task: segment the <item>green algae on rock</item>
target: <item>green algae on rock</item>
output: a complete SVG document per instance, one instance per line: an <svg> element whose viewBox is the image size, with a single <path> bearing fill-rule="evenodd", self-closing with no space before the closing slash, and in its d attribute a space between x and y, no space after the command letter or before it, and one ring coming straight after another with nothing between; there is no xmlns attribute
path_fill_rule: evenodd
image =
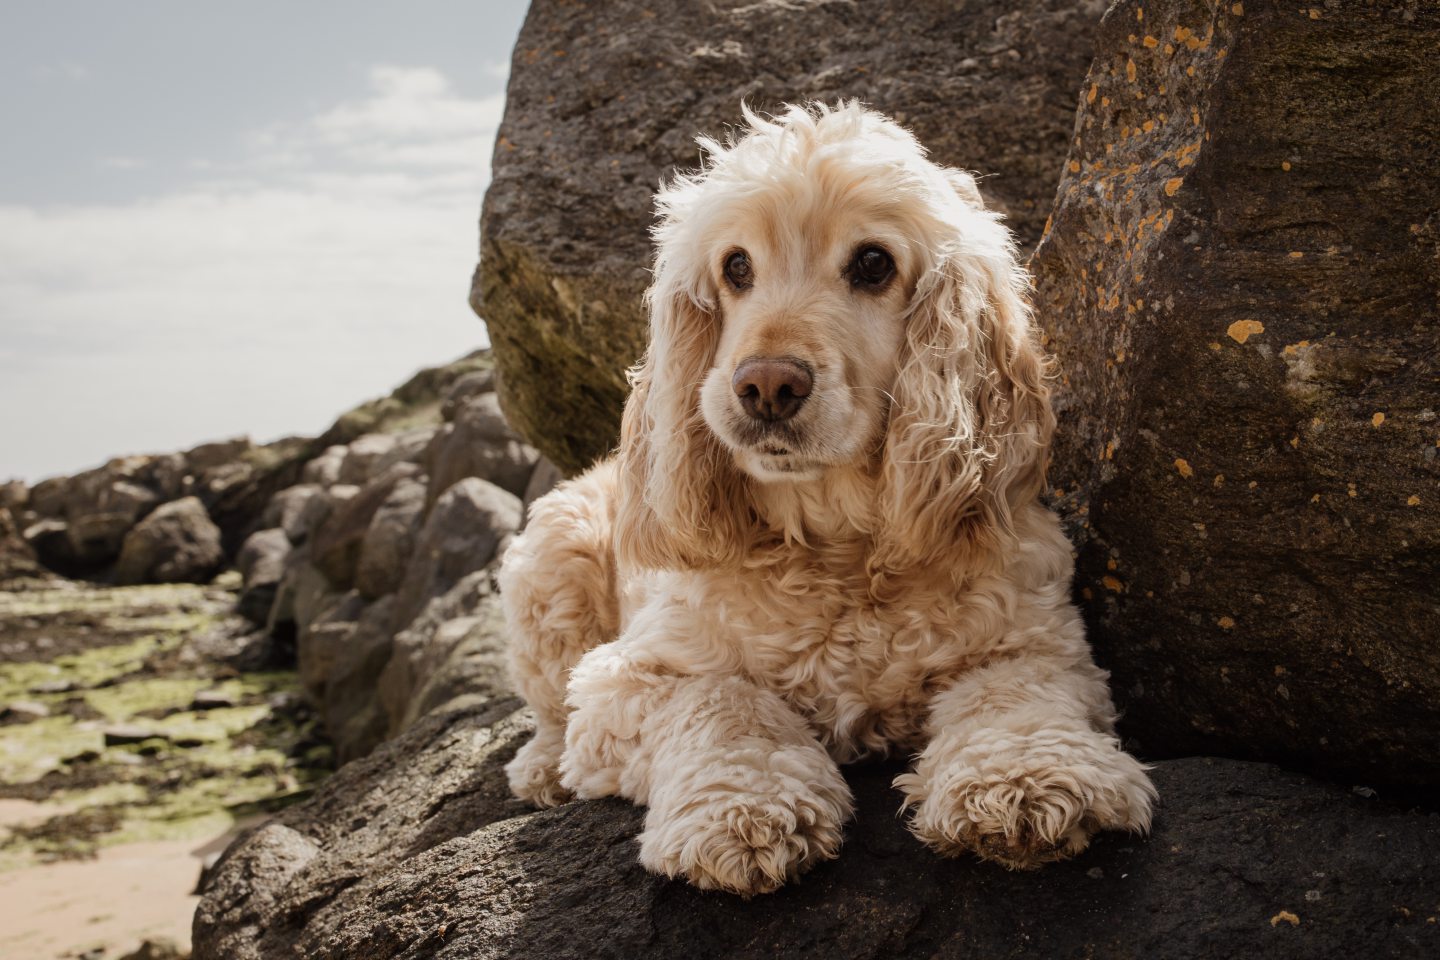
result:
<svg viewBox="0 0 1440 960"><path fill-rule="evenodd" d="M0 706L21 699L45 708L47 715L0 724L0 797L41 803L52 813L42 820L13 827L0 841L0 869L15 869L38 861L89 856L99 847L136 841L215 835L242 818L279 807L305 795L330 767L330 753L317 736L292 671L239 673L229 666L186 654L198 634L224 625L234 598L231 592L198 586L95 588L57 582L50 588L0 596L0 631L24 623L24 658L0 663ZM47 649L66 650L49 661L36 658Z"/></svg>

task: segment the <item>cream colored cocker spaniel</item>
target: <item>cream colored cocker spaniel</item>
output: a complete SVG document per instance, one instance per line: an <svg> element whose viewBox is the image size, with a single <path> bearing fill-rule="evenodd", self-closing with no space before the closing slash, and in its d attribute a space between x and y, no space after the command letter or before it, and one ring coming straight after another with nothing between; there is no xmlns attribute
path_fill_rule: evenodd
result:
<svg viewBox="0 0 1440 960"><path fill-rule="evenodd" d="M967 173L938 167L909 133L880 115L849 105L796 107L772 121L746 113L747 129L731 144L702 139L706 167L660 190L649 353L632 373L619 453L536 502L527 529L506 554L500 582L510 626L513 681L537 714L537 733L507 768L515 795L539 805L618 794L648 807L639 858L649 870L745 895L768 891L838 853L853 801L838 764L887 753L914 754L913 768L896 779L917 837L944 854L965 851L1018 868L1079 853L1097 829L1148 830L1155 793L1141 765L1118 744L1106 674L1094 665L1070 591L1072 554L1055 516L1038 502L1054 419L1012 240Z"/></svg>

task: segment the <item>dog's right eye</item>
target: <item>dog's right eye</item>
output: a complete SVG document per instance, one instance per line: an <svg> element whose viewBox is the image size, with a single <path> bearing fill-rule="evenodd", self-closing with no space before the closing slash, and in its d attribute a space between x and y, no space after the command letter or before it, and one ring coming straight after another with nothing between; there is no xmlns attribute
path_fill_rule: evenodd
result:
<svg viewBox="0 0 1440 960"><path fill-rule="evenodd" d="M724 265L724 273L728 281L737 289L746 289L753 285L753 273L751 264L747 254L743 251L734 251L726 259Z"/></svg>

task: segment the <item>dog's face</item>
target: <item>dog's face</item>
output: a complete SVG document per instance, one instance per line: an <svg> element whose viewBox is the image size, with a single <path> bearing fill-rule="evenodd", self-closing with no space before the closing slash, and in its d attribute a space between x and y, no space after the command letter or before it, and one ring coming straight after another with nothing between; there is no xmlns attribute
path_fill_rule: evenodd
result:
<svg viewBox="0 0 1440 960"><path fill-rule="evenodd" d="M700 406L706 424L733 454L738 467L759 481L812 480L828 467L851 464L870 454L883 434L891 389L896 375L914 281L913 246L900 225L877 209L866 185L837 176L816 183L784 178L763 192L741 199L708 244L710 277L718 294L719 332L712 363L701 388Z"/></svg>
<svg viewBox="0 0 1440 960"><path fill-rule="evenodd" d="M870 490L851 527L874 532L870 562L877 586L887 573L951 559L982 532L1008 530L1012 507L1033 499L1043 481L1044 453L1053 423L1043 382L1043 363L1024 302L1025 277L1000 217L985 209L971 175L934 164L911 134L880 115L847 105L798 107L771 121L747 113L743 135L725 145L701 138L708 162L700 172L677 177L659 193L649 352L634 372L621 433L623 483L616 550L633 566L663 568L742 563L750 549L771 534L754 498L757 485L813 481L838 468L862 468Z"/></svg>

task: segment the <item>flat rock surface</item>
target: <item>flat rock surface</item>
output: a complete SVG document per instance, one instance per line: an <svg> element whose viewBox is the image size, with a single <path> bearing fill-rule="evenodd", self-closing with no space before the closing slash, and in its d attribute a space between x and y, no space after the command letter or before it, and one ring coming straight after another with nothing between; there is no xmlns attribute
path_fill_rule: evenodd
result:
<svg viewBox="0 0 1440 960"><path fill-rule="evenodd" d="M539 958L1002 957L1430 957L1440 950L1440 816L1411 812L1265 765L1208 759L1167 760L1153 771L1163 801L1152 838L1105 835L1080 859L1016 874L968 859L942 860L907 834L890 781L897 768L878 764L850 769L859 812L840 857L778 893L748 901L649 876L637 865L634 841L644 813L623 801L579 802L536 814L508 798L500 768L528 734L527 714L508 698L480 711L437 712L369 758L344 767L309 803L284 813L226 853L196 914L195 960L266 958Z"/></svg>

